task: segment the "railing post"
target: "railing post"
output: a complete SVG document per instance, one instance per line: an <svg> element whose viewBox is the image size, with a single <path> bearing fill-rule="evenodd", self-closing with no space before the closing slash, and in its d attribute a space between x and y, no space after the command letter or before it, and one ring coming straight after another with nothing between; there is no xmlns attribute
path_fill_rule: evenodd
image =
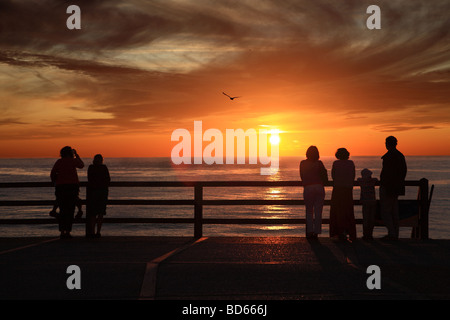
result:
<svg viewBox="0 0 450 320"><path fill-rule="evenodd" d="M428 195L429 189L428 180L424 178L420 180L420 190L420 222L419 220L420 228L420 237L423 241L424 240L429 238L429 210Z"/></svg>
<svg viewBox="0 0 450 320"><path fill-rule="evenodd" d="M203 186L197 183L194 188L194 203L195 201L194 210L194 238L198 239L202 237L203 235L202 229L203 225L203 207L202 203L203 197Z"/></svg>

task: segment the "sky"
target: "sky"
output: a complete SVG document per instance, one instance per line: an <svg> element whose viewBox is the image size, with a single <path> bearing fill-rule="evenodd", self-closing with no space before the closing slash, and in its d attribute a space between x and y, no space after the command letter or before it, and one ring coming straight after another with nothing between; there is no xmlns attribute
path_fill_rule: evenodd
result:
<svg viewBox="0 0 450 320"><path fill-rule="evenodd" d="M280 131L279 156L303 156L310 145L317 145L322 155L334 155L337 148L346 147L352 155L381 155L385 152L384 139L391 134L399 140L398 148L406 155L450 155L450 19L450 1L363 1L241 0L237 1L201 0L60 1L2 0L0 4L0 158L57 157L62 146L69 145L88 158L99 152L106 157L169 157L175 144L171 139L172 131L182 128L193 131L194 121L202 121L204 129L215 128L225 133L226 129L273 128ZM373 3L381 8L381 30L366 28L367 9ZM81 29L69 30L66 25L68 6L74 4L81 8ZM230 101L222 92L239 98Z"/></svg>

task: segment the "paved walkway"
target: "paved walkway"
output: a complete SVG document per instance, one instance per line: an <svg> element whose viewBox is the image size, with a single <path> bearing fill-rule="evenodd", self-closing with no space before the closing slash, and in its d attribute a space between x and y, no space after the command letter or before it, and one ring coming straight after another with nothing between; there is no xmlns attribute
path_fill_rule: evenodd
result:
<svg viewBox="0 0 450 320"><path fill-rule="evenodd" d="M197 299L238 300L359 299L450 299L450 240L429 240L425 241L405 239L395 242L385 242L378 239L368 243L361 240L350 243L337 242L325 237L312 242L304 238L240 237L215 237L198 239L175 237L105 237L98 239L87 239L80 237L66 240L47 238L0 238L0 299L119 299L180 300ZM369 276L366 271L369 265L378 265L381 271L381 289L368 290L366 283ZM71 275L66 272L69 265L79 265L81 289L68 290L66 282Z"/></svg>

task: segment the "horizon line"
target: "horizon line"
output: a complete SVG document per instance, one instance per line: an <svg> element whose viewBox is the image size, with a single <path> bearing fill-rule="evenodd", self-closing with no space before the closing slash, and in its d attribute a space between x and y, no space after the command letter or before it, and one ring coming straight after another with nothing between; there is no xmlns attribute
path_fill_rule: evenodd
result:
<svg viewBox="0 0 450 320"><path fill-rule="evenodd" d="M0 156L0 160L17 159L56 159L61 158L58 156L48 156L26 157L4 157ZM165 158L170 159L170 156L104 156L105 158L116 159L122 158L126 159L139 158ZM439 154L424 155L404 154L406 158L407 157L446 157L450 156L450 154L439 155ZM376 154L374 155L356 155L350 156L350 161L352 157L381 157L383 154ZM279 158L305 158L305 155L300 156L288 155L283 155L285 156L280 155ZM335 155L321 155L320 158L325 157L335 157ZM91 157L82 157L80 158L93 158ZM247 159L249 157L244 157ZM191 158L194 159L194 157Z"/></svg>

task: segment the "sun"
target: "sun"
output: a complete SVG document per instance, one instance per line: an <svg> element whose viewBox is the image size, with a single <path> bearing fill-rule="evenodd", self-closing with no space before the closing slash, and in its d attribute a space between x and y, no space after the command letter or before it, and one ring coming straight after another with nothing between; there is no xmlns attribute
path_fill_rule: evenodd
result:
<svg viewBox="0 0 450 320"><path fill-rule="evenodd" d="M280 137L277 135L272 135L270 138L270 143L274 145L278 145L280 142Z"/></svg>
<svg viewBox="0 0 450 320"><path fill-rule="evenodd" d="M280 138L278 134L278 130L272 130L271 132L271 136L269 140L272 145L278 145L280 142Z"/></svg>

